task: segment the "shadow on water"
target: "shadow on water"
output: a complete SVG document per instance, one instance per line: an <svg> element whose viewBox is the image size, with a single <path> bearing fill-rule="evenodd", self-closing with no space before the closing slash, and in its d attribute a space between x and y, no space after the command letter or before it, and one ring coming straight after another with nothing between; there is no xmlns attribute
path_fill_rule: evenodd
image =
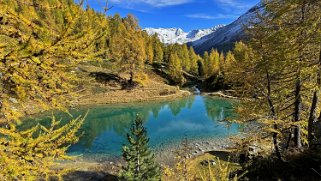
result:
<svg viewBox="0 0 321 181"><path fill-rule="evenodd" d="M228 123L224 120L235 115L233 111L233 102L225 99L215 98L197 95L169 101L128 104L83 107L69 111L75 117L85 114L89 108L89 113L80 131L84 133L77 144L71 146L69 150L70 154L107 154L115 156L120 156L121 147L126 141L126 134L131 126L137 114L141 116L148 131L150 139L150 145L154 148L160 145L168 144L178 142L187 134L189 139L215 137L226 137L232 134L238 133L238 125ZM28 121L21 125L20 130L38 123L49 126L51 118L50 114L46 113L32 118L27 118ZM62 120L62 122L66 122L72 119L68 114L59 112L53 114L58 118Z"/></svg>

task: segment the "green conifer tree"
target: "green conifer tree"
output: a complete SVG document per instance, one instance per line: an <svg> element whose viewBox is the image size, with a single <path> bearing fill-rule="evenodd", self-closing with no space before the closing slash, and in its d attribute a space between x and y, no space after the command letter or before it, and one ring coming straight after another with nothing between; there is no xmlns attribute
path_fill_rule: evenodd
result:
<svg viewBox="0 0 321 181"><path fill-rule="evenodd" d="M142 119L139 117L137 117L130 132L127 136L129 145L123 145L123 157L127 163L127 164L120 176L120 180L129 181L160 181L160 169L158 165L154 161L154 155L151 151L148 145L149 140L147 136L147 132L143 125Z"/></svg>

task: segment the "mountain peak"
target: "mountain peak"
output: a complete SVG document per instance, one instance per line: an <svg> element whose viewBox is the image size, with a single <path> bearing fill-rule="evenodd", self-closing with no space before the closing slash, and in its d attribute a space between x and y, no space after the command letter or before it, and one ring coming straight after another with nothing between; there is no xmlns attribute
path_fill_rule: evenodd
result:
<svg viewBox="0 0 321 181"><path fill-rule="evenodd" d="M225 26L223 25L219 25L214 27L206 29L199 29L193 30L189 32L185 32L180 28L145 28L144 31L145 31L150 35L152 35L157 34L161 42L162 42L166 44L176 44L174 43L182 44L192 42L200 39L205 36L214 32L223 27Z"/></svg>

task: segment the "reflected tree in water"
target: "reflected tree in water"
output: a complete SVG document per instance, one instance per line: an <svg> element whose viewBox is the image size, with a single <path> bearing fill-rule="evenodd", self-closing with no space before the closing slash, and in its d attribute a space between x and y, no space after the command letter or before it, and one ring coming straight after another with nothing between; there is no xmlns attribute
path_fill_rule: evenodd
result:
<svg viewBox="0 0 321 181"><path fill-rule="evenodd" d="M215 122L218 122L227 127L231 126L231 123L226 120L228 120L234 118L235 118L235 114L233 112L233 103L229 101L227 101L223 99L216 99L209 97L204 97L204 102L207 114L210 119Z"/></svg>
<svg viewBox="0 0 321 181"><path fill-rule="evenodd" d="M188 108L189 110L192 106L194 102L195 98L195 96L190 96L185 98L172 101L168 104L171 111L173 115L177 116L182 110L184 108Z"/></svg>

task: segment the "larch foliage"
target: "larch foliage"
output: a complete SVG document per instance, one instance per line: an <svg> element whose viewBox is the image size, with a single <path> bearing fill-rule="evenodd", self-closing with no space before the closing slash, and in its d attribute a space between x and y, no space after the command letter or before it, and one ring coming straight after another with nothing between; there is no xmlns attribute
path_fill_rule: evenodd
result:
<svg viewBox="0 0 321 181"><path fill-rule="evenodd" d="M205 51L202 58L203 58L201 62L202 64L202 69L201 73L203 76L203 77L207 78L208 76L208 70L209 60L210 62L209 57L209 53L206 51Z"/></svg>
<svg viewBox="0 0 321 181"><path fill-rule="evenodd" d="M142 33L138 25L137 19L133 16L132 15L128 15L124 20L124 21L127 26L128 36L129 42L128 42L122 46L126 46L124 59L123 60L122 67L126 67L126 65L128 66L128 70L133 77L137 70L143 66L147 58L146 56L145 43L143 38ZM131 79L133 78L132 76Z"/></svg>
<svg viewBox="0 0 321 181"><path fill-rule="evenodd" d="M154 52L153 45L151 41L149 41L147 47L147 51L146 49L147 53L147 59L148 63L152 64L154 61Z"/></svg>
<svg viewBox="0 0 321 181"><path fill-rule="evenodd" d="M177 52L171 52L169 59L169 64L168 62L169 70L169 74L171 77L174 83L178 84L182 83L183 76L182 71L182 66L181 61L179 57L176 53Z"/></svg>
<svg viewBox="0 0 321 181"><path fill-rule="evenodd" d="M68 80L73 80L75 79L68 69L78 62L93 58L97 56L98 52L95 52L95 42L104 35L105 25L107 21L94 13L89 9L85 11L78 5L70 1L45 1L38 2L29 0L23 1L9 0L0 2L0 70L1 74L0 79L1 90L0 105L1 110L0 117L2 121L7 121L18 120L22 114L16 109L11 109L29 101L35 102L41 105L45 109L52 107L64 110L62 102L70 102L65 95L71 93L72 86ZM14 101L18 99L18 104Z"/></svg>
<svg viewBox="0 0 321 181"><path fill-rule="evenodd" d="M228 67L232 62L235 62L235 58L232 52L230 51L228 51L225 59L225 63Z"/></svg>
<svg viewBox="0 0 321 181"><path fill-rule="evenodd" d="M216 75L218 74L220 67L219 68L220 64L219 59L220 61L220 59L218 51L214 49L212 49L209 54L209 56L206 62L205 62L207 66L206 65L207 71L207 76L209 77L215 74Z"/></svg>
<svg viewBox="0 0 321 181"><path fill-rule="evenodd" d="M157 41L154 43L154 61L157 62L162 62L164 58L164 55L161 43Z"/></svg>
<svg viewBox="0 0 321 181"><path fill-rule="evenodd" d="M197 55L192 47L189 48L189 52L190 68L190 72L191 72L197 75L198 73L198 65L197 63L199 59L200 61L200 57Z"/></svg>
<svg viewBox="0 0 321 181"><path fill-rule="evenodd" d="M190 59L189 52L188 48L186 44L184 44L181 49L180 52L181 57L180 55L180 57L182 61L182 66L183 70L188 71L186 72L190 72L191 67L191 63Z"/></svg>
<svg viewBox="0 0 321 181"><path fill-rule="evenodd" d="M33 109L32 105L40 105L41 110L58 109L67 111L66 107L75 96L73 92L73 82L77 79L71 71L77 63L92 59L100 59L105 52L97 49L99 42L107 35L108 21L103 14L95 13L90 7L84 10L81 4L77 4L73 1L49 0L36 1L32 0L5 0L0 2L0 115L1 125L0 132L1 136L0 143L0 178L6 180L33 180L61 174L50 169L56 164L55 160L68 158L65 153L69 145L75 143L78 139L76 134L83 121L82 117L75 119L64 125L53 118L51 127L46 127L39 125L26 130L17 129L17 123L27 107Z"/></svg>
<svg viewBox="0 0 321 181"><path fill-rule="evenodd" d="M263 124L260 134L264 137L268 134L272 135L275 152L280 159L282 155L279 146L284 145L284 149L291 147L299 148L305 145L313 146L319 144L321 139L319 130L321 123L321 117L319 111L320 68L321 53L320 48L320 13L314 13L320 11L321 7L319 1L307 1L303 0L291 1L271 0L273 1L265 1L265 13L257 13L257 19L248 30L250 37L249 41L245 43L240 42L236 44L233 53L236 61L231 64L231 72L229 72L227 77L234 81L234 87L240 95L251 99L245 100L238 110L243 115L245 120L255 120Z"/></svg>
<svg viewBox="0 0 321 181"><path fill-rule="evenodd" d="M55 177L62 181L62 176L68 172L68 170L54 170L53 168L58 165L57 161L62 160L70 160L74 157L67 156L66 152L70 145L76 143L78 140L78 131L84 119L80 117L72 120L67 124L62 124L53 117L51 125L48 128L39 124L29 129L23 130L18 129L15 124L10 124L8 128L0 128L0 134L4 136L0 138L0 153L1 157L0 162L0 180L36 180L41 178L48 180L52 177Z"/></svg>
<svg viewBox="0 0 321 181"><path fill-rule="evenodd" d="M224 52L220 52L219 57L219 71L224 71L225 69L225 57Z"/></svg>

